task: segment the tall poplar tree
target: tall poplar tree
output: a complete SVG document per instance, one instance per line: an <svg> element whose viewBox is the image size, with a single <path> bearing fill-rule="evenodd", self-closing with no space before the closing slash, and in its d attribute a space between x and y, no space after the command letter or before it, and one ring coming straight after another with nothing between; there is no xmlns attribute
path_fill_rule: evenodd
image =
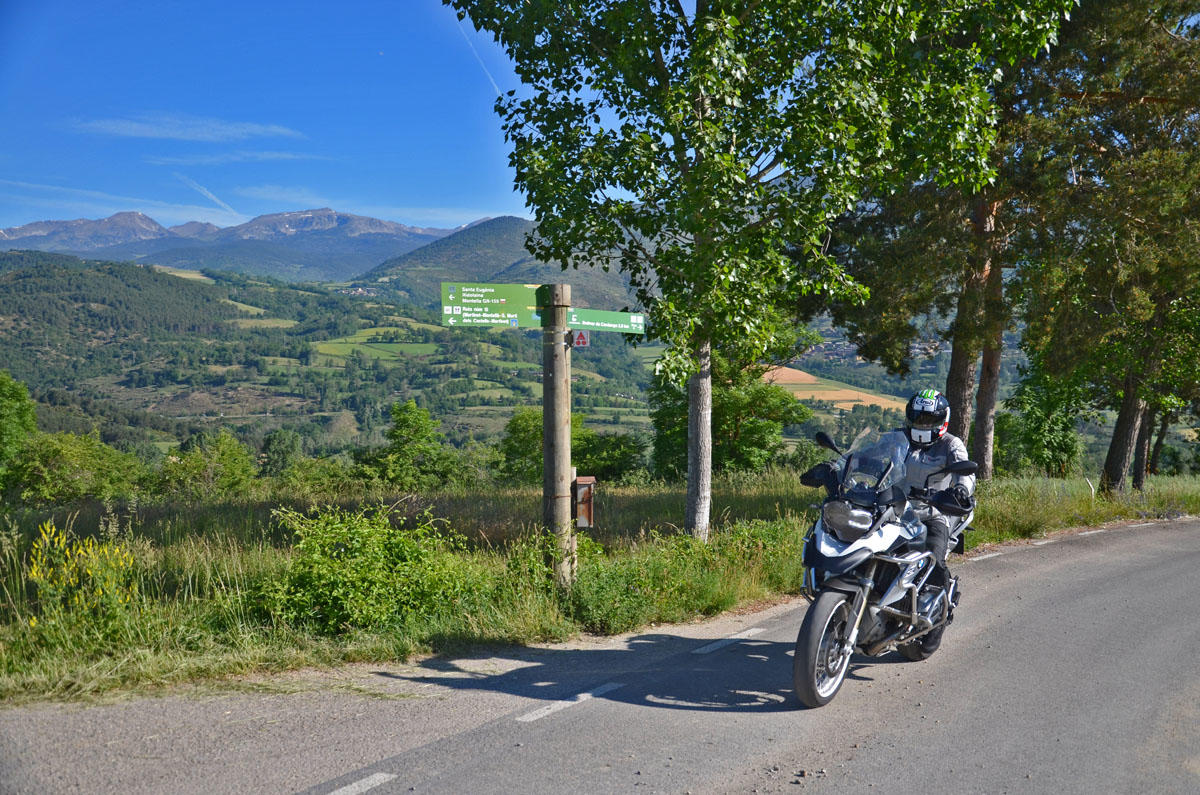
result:
<svg viewBox="0 0 1200 795"><path fill-rule="evenodd" d="M490 0L444 0L503 45L525 87L496 103L512 150L511 162L539 226L529 251L566 267L601 264L624 270L650 318L651 335L669 344L659 371L689 389L687 529L706 538L711 510L712 362L714 348L733 361L753 361L771 346L784 325L778 307L785 296L800 294L863 295L826 254L831 221L853 204L866 184L888 187L920 174L944 184L982 182L992 141L993 113L988 87L996 75L982 65L1033 53L1051 39L1067 0L951 0L824 2L813 0ZM802 269L785 253L792 245L805 252Z"/></svg>

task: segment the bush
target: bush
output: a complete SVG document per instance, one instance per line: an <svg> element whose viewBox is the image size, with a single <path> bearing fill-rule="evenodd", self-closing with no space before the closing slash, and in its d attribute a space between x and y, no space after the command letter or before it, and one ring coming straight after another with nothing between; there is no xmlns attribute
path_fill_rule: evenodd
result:
<svg viewBox="0 0 1200 795"><path fill-rule="evenodd" d="M681 621L699 614L712 615L735 605L739 600L775 592L796 592L801 582L800 544L801 533L791 521L742 523L714 534L713 543L706 544L688 535L652 536L647 543L609 555L586 536L580 536L580 573L570 596L572 616L586 629L603 635L626 631L647 623Z"/></svg>
<svg viewBox="0 0 1200 795"><path fill-rule="evenodd" d="M40 634L69 631L73 625L86 624L106 637L137 608L138 590L131 553L116 542L97 543L93 538L79 540L69 531L59 530L52 522L42 523L31 549L28 578L36 593L36 613L28 619L30 627Z"/></svg>
<svg viewBox="0 0 1200 795"><path fill-rule="evenodd" d="M488 590L480 568L471 566L460 554L464 543L457 534L436 531L430 514L419 516L412 527L393 526L386 508L349 512L329 507L308 518L289 509L277 509L274 517L297 536L292 564L274 596L275 613L286 621L309 626L326 634L400 624L415 616L436 616L473 606Z"/></svg>
<svg viewBox="0 0 1200 795"><path fill-rule="evenodd" d="M12 461L7 474L8 486L22 502L32 505L67 505L90 499L105 501L130 498L135 492L141 468L136 457L118 451L102 442L96 432L85 435L76 435L68 433L36 434L30 436Z"/></svg>

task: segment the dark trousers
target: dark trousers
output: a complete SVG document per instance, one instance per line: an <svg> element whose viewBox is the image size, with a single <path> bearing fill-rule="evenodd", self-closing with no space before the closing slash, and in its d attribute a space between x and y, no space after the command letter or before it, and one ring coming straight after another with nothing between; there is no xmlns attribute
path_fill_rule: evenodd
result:
<svg viewBox="0 0 1200 795"><path fill-rule="evenodd" d="M944 586L950 581L945 561L947 554L949 531L948 518L934 510L932 514L924 523L927 531L926 542L926 549L934 555L935 570L931 577L933 584Z"/></svg>

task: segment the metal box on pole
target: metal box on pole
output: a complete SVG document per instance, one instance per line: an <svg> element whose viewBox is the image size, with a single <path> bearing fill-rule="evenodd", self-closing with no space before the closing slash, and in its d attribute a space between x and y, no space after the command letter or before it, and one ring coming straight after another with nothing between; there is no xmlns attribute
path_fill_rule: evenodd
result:
<svg viewBox="0 0 1200 795"><path fill-rule="evenodd" d="M577 476L572 485L573 500L572 505L572 518L574 519L576 528L594 528L594 501L596 486L596 478L592 476Z"/></svg>

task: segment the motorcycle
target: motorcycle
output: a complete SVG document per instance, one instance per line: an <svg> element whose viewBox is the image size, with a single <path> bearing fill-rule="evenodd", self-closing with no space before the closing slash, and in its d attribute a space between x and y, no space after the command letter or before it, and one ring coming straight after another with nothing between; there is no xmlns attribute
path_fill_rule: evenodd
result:
<svg viewBox="0 0 1200 795"><path fill-rule="evenodd" d="M933 553L925 549L926 529L921 519L932 505L949 518L950 528L947 551L963 552L966 532L973 517L974 500L959 501L953 493L929 487L934 478L975 473L978 464L960 460L928 475L924 488L903 489L909 442L902 431L862 433L845 455L823 431L816 435L816 443L842 456L836 465L825 465L822 481L828 495L804 544L803 561L807 569L802 593L811 601L797 637L793 666L794 689L801 702L812 709L830 702L842 686L854 651L874 658L894 649L911 661L926 659L938 648L957 601L957 579L943 586L929 581L935 567Z"/></svg>

